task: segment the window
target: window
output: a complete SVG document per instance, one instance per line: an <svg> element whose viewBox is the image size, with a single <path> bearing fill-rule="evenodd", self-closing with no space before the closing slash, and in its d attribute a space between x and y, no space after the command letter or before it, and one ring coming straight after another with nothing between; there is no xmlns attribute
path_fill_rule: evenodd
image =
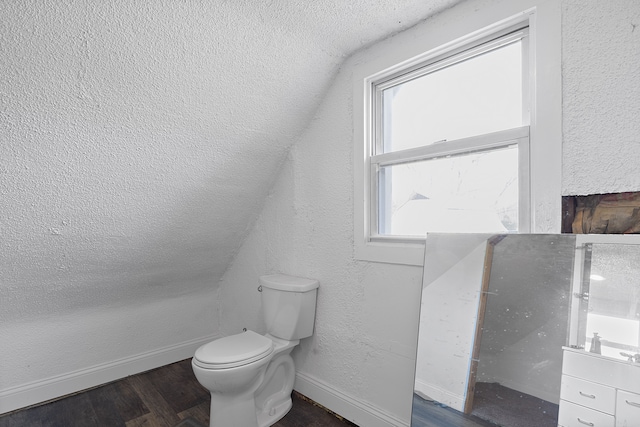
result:
<svg viewBox="0 0 640 427"><path fill-rule="evenodd" d="M372 82L371 96L373 133L370 165L372 178L370 235L373 240L383 237L422 237L428 232L507 232L528 231L528 152L529 148L528 85L528 69L525 64L528 53L528 28L518 28L465 47L442 58L437 58L412 70L402 70L396 75Z"/></svg>
<svg viewBox="0 0 640 427"><path fill-rule="evenodd" d="M386 41L355 58L354 77L354 245L356 259L421 266L425 234L429 232L560 232L561 119L560 10L555 2L516 0L489 7L478 14L472 5L461 4L441 15L420 26ZM490 16L495 24L486 25ZM526 12L516 12L523 5Z"/></svg>

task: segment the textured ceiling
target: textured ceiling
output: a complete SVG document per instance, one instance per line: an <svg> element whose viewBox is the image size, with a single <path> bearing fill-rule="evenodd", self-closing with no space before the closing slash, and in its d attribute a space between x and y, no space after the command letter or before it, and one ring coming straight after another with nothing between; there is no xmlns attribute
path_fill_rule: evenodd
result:
<svg viewBox="0 0 640 427"><path fill-rule="evenodd" d="M335 0L313 1L189 1L89 0L45 2L39 0L1 1L0 6L0 263L0 321L24 319L88 307L132 303L148 298L163 298L215 286L256 217L290 145L304 129L344 58L366 45L410 26L460 0L347 1Z"/></svg>

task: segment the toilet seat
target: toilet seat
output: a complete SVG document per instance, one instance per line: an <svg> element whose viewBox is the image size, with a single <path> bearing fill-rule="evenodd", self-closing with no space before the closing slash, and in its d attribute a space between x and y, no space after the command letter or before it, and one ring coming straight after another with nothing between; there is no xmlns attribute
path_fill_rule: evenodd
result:
<svg viewBox="0 0 640 427"><path fill-rule="evenodd" d="M242 366L262 359L273 353L274 349L274 345L273 341L266 337L251 331L247 331L242 333L218 339L202 346L196 350L193 360L193 363L205 369L224 369Z"/></svg>

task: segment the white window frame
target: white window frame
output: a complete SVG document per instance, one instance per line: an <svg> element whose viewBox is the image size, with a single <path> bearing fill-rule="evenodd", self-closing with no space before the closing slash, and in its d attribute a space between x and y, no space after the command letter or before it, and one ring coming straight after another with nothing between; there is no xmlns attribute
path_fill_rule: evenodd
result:
<svg viewBox="0 0 640 427"><path fill-rule="evenodd" d="M376 182L379 168L405 163L429 160L462 154L469 154L517 145L518 149L519 219L518 217L519 228L518 232L525 233L530 231L529 169L529 125L517 128L510 129L447 142L445 147L441 145L428 145L412 149L380 154L370 156L369 162L365 167L370 167L370 176L369 241L374 242L393 242L415 244L421 244L425 237L415 236L401 236L378 234L379 220L378 214L380 207Z"/></svg>
<svg viewBox="0 0 640 427"><path fill-rule="evenodd" d="M529 146L519 145L528 155L529 170L524 172L529 180L529 194L524 196L530 203L521 200L521 206L530 206L525 213L525 225L519 232L560 232L561 210L560 182L561 174L561 132L560 9L556 1L531 1L522 0L494 5L476 14L472 1L459 5L447 12L462 14L467 11L463 18L457 17L457 25L425 25L419 37L403 33L376 46L365 52L370 59L361 61L354 69L354 246L356 259L370 261L422 266L423 262L424 238L402 239L378 235L371 229L377 207L377 201L371 191L374 187L375 167L392 158L393 153L373 155L374 132L372 118L375 84L390 77L419 67L516 26L527 26L529 30L529 56L526 60L529 76L530 124L525 138L523 128L506 131L501 137L514 138L520 145L526 139ZM467 138L458 143L462 145L478 142ZM416 156L422 156L430 150L417 149ZM450 40L438 44L436 40Z"/></svg>
<svg viewBox="0 0 640 427"><path fill-rule="evenodd" d="M492 34L486 39L477 40L470 46L464 46L456 51L447 52L444 58L431 58L428 63L422 64L415 70L402 69L400 75L383 75L380 80L371 81L372 86L370 92L372 109L370 113L372 122L371 154L365 167L370 168L370 186L369 235L370 241L402 242L409 243L422 240L424 236L399 236L379 234L380 221L385 221L380 216L380 189L377 182L379 169L384 167L463 154L467 154L518 145L518 185L519 189L518 212L518 231L525 233L530 232L529 165L529 120L528 71L528 28L525 22ZM508 44L517 40L522 40L524 56L523 61L523 122L527 124L517 128L476 135L461 139L448 141L444 144L432 144L414 148L385 153L383 147L383 131L382 127L383 95L385 90L431 73Z"/></svg>

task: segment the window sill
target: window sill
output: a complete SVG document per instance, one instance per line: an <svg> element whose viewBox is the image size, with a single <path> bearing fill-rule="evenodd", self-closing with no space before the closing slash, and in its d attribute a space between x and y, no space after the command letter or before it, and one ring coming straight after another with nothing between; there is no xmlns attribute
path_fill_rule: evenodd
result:
<svg viewBox="0 0 640 427"><path fill-rule="evenodd" d="M417 239L412 242L377 241L363 242L355 245L355 259L362 261L417 266L423 267L424 255L425 239Z"/></svg>

